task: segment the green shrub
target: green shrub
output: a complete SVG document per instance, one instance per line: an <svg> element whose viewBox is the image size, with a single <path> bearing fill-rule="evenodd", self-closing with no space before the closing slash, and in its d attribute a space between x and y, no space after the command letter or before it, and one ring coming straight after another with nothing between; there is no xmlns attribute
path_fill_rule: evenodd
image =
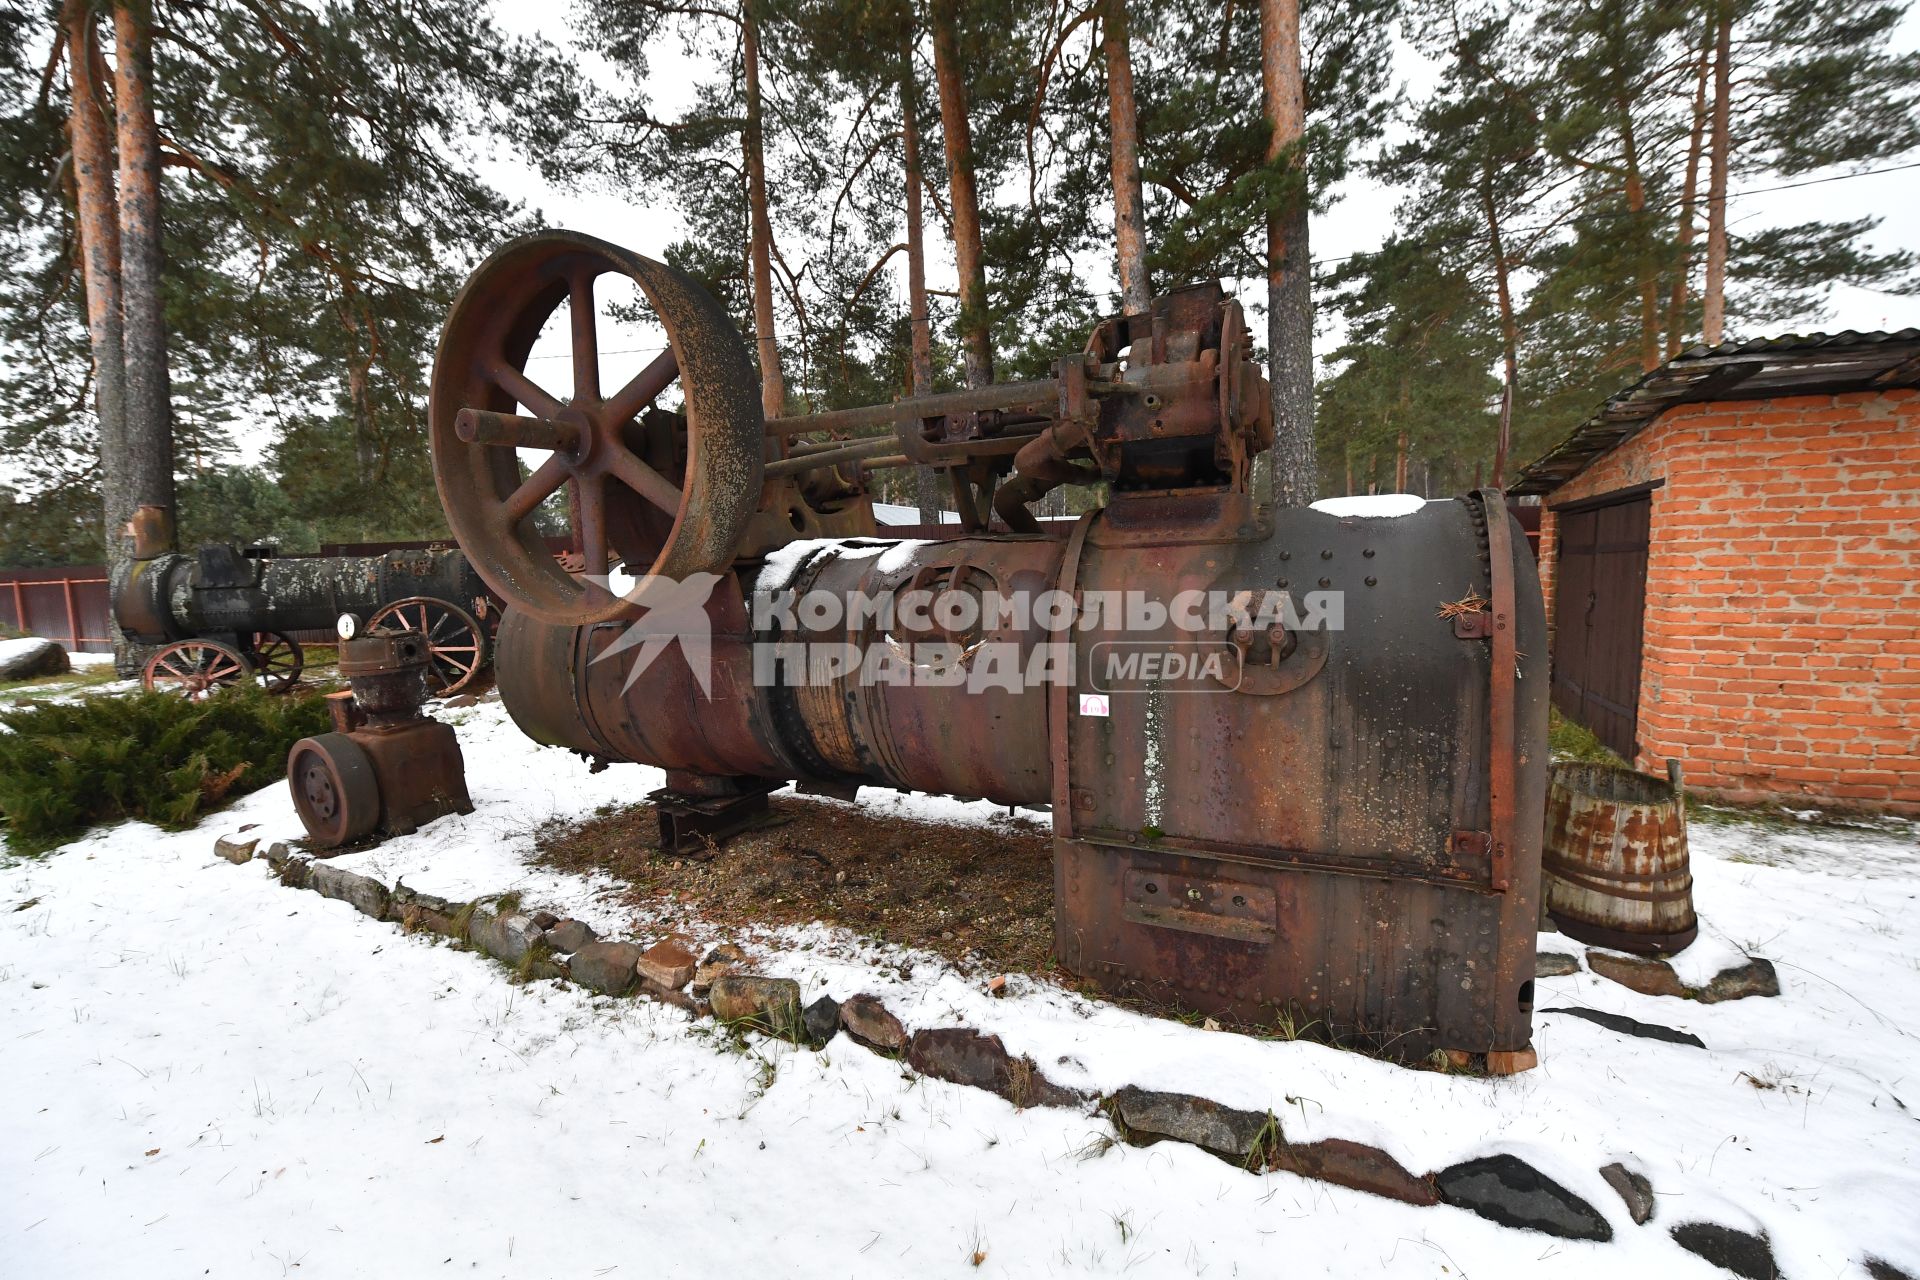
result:
<svg viewBox="0 0 1920 1280"><path fill-rule="evenodd" d="M1568 760L1584 763L1625 767L1628 763L1606 746L1588 729L1564 717L1556 707L1550 710L1550 730L1549 734L1550 756L1555 761Z"/></svg>
<svg viewBox="0 0 1920 1280"><path fill-rule="evenodd" d="M0 711L0 818L4 818L7 843L15 853L40 852L73 838L100 823L136 817L170 829L186 828L233 796L256 790L283 778L285 758L295 740L328 730L330 718L323 699L311 692L271 697L252 687L235 687L199 703L166 692L140 692Z"/></svg>

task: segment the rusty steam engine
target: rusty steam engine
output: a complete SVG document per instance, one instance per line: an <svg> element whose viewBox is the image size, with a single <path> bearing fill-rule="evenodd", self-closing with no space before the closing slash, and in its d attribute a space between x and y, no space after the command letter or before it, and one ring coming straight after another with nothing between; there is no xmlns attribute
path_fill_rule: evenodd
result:
<svg viewBox="0 0 1920 1280"><path fill-rule="evenodd" d="M385 624L409 627L425 635L429 649L428 686L434 693L456 692L484 672L490 635L484 621L492 609L486 587L461 551L449 548L390 551L380 555L279 557L263 550L211 542L192 554L144 549L136 539L136 556L113 593L116 622L135 643L157 647L145 665L145 684L197 695L221 685L254 678L271 692L292 687L305 667L302 649L289 632L333 631L338 617L350 613L370 627Z"/></svg>
<svg viewBox="0 0 1920 1280"><path fill-rule="evenodd" d="M508 244L479 268L450 313L433 373L431 425L436 483L458 542L507 607L495 659L504 704L528 736L605 760L665 768L664 833L724 831L785 783L846 798L871 785L1049 808L1055 837L1055 952L1065 968L1093 982L1259 1023L1289 1009L1332 1035L1417 1057L1438 1050L1482 1056L1494 1072L1528 1066L1546 755L1545 623L1535 568L1498 491L1484 490L1394 519L1353 518L1255 502L1251 464L1273 442L1269 397L1237 304L1213 284L1163 295L1146 313L1109 318L1046 378L801 417L763 419L755 371L727 314L693 280L661 263L574 233L544 233ZM769 680L767 654L798 643L913 654L919 640L944 641L962 669L995 646L1025 658L1064 644L1070 681L870 680L840 664ZM862 477L876 466L939 467L952 481L959 536L919 541L878 539ZM593 303L596 278L630 276L666 328L671 347L623 387L602 387ZM619 567L644 582L715 575L702 623L663 649L624 639L649 597L617 591ZM529 349L564 303L570 315L572 394L555 395L527 373ZM566 486L584 563L572 574L548 556L529 516ZM1191 645L1225 658L1184 683L1114 660L1129 645L1164 654ZM1104 485L1106 504L1070 522L1035 522L1026 505L1060 484ZM790 609L793 592L930 598L932 608L894 613ZM939 607L958 593L983 601L1021 593L1051 600L1052 617ZM1339 628L1300 621L1311 594L1341 601ZM1179 606L1183 594L1232 602L1222 621ZM1131 593L1174 605L1165 611L1091 607ZM890 426L879 438L801 443L798 437Z"/></svg>

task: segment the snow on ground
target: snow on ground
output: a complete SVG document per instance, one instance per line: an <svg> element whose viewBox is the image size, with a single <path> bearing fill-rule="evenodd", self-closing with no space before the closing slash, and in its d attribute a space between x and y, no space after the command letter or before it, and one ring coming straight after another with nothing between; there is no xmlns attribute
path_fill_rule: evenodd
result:
<svg viewBox="0 0 1920 1280"><path fill-rule="evenodd" d="M820 925L759 938L764 967L835 995L878 992L910 1026L969 1024L998 1034L1064 1084L1174 1088L1278 1114L1290 1139L1342 1136L1383 1146L1417 1172L1499 1150L1518 1154L1587 1199L1613 1223L1612 1244L1574 1243L1502 1228L1454 1208L1416 1208L1282 1174L1246 1174L1189 1147L1108 1147L1106 1122L923 1079L841 1040L819 1055L764 1042L742 1056L672 1009L544 984L512 987L499 965L357 915L347 904L280 888L259 862L238 869L212 857L212 837L252 822L266 840L299 834L283 789L274 786L181 835L131 823L0 869L0 1253L6 1274L473 1275L1073 1275L1712 1276L1722 1273L1671 1243L1664 1228L1695 1218L1768 1231L1786 1277L1858 1276L1868 1253L1920 1274L1920 1089L1911 1070L1920 1033L1920 964L1913 951L1920 859L1912 827L1784 832L1742 824L1695 826L1694 856L1704 936L1682 968L1709 968L1750 948L1778 965L1784 995L1711 1006L1643 996L1587 973L1539 981L1538 1007L1591 1007L1695 1032L1708 1051L1625 1037L1566 1015L1537 1015L1538 1069L1506 1080L1416 1072L1304 1042L1267 1042L1134 1015L1028 978L995 1000L932 957L875 947ZM630 766L592 774L574 756L532 748L489 701L443 714L458 725L477 809L340 863L451 897L520 887L527 900L619 926L607 883L527 868L537 828L645 795L660 775ZM1614 1159L1646 1173L1661 1197L1655 1222L1637 1228L1596 1171ZM907 796L890 802L917 816L979 822L993 807ZM1580 950L1551 934L1542 949Z"/></svg>
<svg viewBox="0 0 1920 1280"><path fill-rule="evenodd" d="M31 705L71 704L83 699L101 695L131 693L143 687L138 679L114 680L97 683L75 682L60 677L43 681L32 681L0 685L0 710L20 708Z"/></svg>

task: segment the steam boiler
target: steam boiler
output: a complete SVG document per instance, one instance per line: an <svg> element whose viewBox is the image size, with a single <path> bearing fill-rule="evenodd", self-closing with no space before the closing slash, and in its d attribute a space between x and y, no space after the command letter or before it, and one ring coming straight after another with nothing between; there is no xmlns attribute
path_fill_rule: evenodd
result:
<svg viewBox="0 0 1920 1280"><path fill-rule="evenodd" d="M390 551L382 555L277 557L263 550L210 542L191 555L168 551L140 555L136 538L136 558L114 592L116 622L135 643L157 647L142 672L147 688L168 688L194 697L250 677L274 693L292 687L304 668L304 654L289 632L333 629L341 613L352 613L370 628L384 624L415 629L426 637L430 652L428 686L439 695L462 689L485 669L490 637L482 619L493 611L485 585L461 551L449 548Z"/></svg>
<svg viewBox="0 0 1920 1280"><path fill-rule="evenodd" d="M721 838L785 783L852 799L865 786L951 794L1049 810L1054 837L1056 957L1086 981L1257 1024L1276 1020L1407 1057L1472 1054L1497 1073L1528 1066L1546 752L1545 624L1535 567L1498 491L1483 490L1394 518L1345 517L1255 501L1252 461L1273 443L1269 393L1237 303L1211 283L1160 296L1145 313L1108 318L1047 377L811 415L764 419L756 373L727 313L675 268L580 234L548 232L513 241L484 262L453 305L436 358L430 410L434 471L449 523L477 571L508 605L497 640L496 671L505 707L530 738L603 760L664 768L663 837ZM947 475L962 522L948 539L876 538L865 476L885 466L932 466ZM670 348L622 386L602 386L594 282L630 278L666 329ZM531 514L565 486L582 543L577 573L546 555ZM528 370L533 342L566 305L572 389L556 392ZM1073 521L1035 521L1028 504L1062 484L1099 487L1106 501Z"/></svg>

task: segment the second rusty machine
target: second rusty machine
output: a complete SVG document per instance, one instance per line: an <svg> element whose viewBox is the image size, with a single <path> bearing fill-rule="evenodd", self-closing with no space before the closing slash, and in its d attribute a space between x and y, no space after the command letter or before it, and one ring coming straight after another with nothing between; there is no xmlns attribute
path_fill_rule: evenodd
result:
<svg viewBox="0 0 1920 1280"><path fill-rule="evenodd" d="M1499 492L1486 489L1391 519L1346 517L1256 501L1252 463L1273 442L1269 394L1238 304L1211 283L1162 295L1145 313L1108 318L1046 377L814 415L764 419L757 375L730 316L701 286L673 267L583 235L550 231L510 242L480 266L452 307L435 363L430 412L434 472L450 525L474 567L506 605L494 658L503 703L529 737L605 760L664 768L663 818L722 835L786 782L845 797L872 785L1050 808L1055 850L1055 955L1092 983L1258 1024L1285 1011L1338 1041L1367 1043L1405 1057L1471 1054L1496 1073L1528 1066L1546 752L1545 618L1534 565ZM1219 592L1244 602L1338 592L1344 628L1122 629L1124 610L1049 633L1037 619L992 618L944 638L960 646L1071 644L1079 683L868 682L853 670L803 684L756 679L755 646L809 641L898 646L923 638L898 616L809 625L768 606L777 592L901 593L911 589L976 596L1061 593L1056 599ZM640 609L608 587L621 568L633 577L714 574L701 671L682 644L648 656L618 642ZM863 476L886 466L932 466L947 474L961 519L949 538L880 539ZM630 278L666 331L670 347L623 386L602 386L594 294L601 277ZM1232 649L1236 679L1182 687L1151 679L1083 701L1102 646L1198 644ZM528 370L533 344L566 306L572 393L556 395ZM532 516L564 486L581 546L577 573L547 555ZM1062 484L1102 486L1106 503L1072 521L1035 521L1027 505ZM878 437L802 442L803 437L876 428Z"/></svg>
<svg viewBox="0 0 1920 1280"><path fill-rule="evenodd" d="M486 674L490 636L486 625L493 608L484 585L459 549L422 547L367 555L280 556L270 547L207 543L190 555L148 545L137 527L134 558L121 570L113 594L117 624L134 643L154 647L143 668L144 686L200 698L221 687L253 680L270 692L284 693L300 681L306 658L295 633L332 630L341 612L355 613L369 629L389 625L418 631L428 643L428 687L438 696L467 689Z"/></svg>
<svg viewBox="0 0 1920 1280"><path fill-rule="evenodd" d="M333 731L297 741L289 751L287 775L295 808L315 848L337 849L375 835L405 835L446 814L473 812L455 730L422 712L431 693L433 657L427 633L403 624L366 627L349 613L338 620L339 670L348 682L348 690L327 695Z"/></svg>

